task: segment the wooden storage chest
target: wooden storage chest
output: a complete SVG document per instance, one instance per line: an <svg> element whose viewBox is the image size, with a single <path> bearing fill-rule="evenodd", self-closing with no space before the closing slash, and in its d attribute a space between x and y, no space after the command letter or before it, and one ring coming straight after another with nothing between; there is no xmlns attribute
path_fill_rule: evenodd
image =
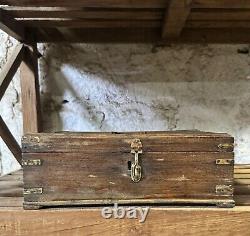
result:
<svg viewBox="0 0 250 236"><path fill-rule="evenodd" d="M140 204L147 205L151 204L192 205L215 205L221 207L234 207L233 192L233 176L234 156L233 149L234 139L230 135L195 131L180 131L176 132L144 132L122 133L72 133L68 132L51 134L42 133L38 134L28 134L24 136L22 141L24 177L24 209L36 209L41 207L60 206L93 205L100 205L117 203L122 204Z"/></svg>

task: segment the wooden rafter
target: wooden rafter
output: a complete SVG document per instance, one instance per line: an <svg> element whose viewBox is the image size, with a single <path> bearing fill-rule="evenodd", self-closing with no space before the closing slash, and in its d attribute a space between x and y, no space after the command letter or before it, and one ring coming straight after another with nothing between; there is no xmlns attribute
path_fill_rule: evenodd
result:
<svg viewBox="0 0 250 236"><path fill-rule="evenodd" d="M3 68L0 73L0 102L7 88L14 76L21 63L23 58L24 46L23 44L20 44L16 46L13 53L10 58L7 62Z"/></svg>
<svg viewBox="0 0 250 236"><path fill-rule="evenodd" d="M165 39L174 39L179 37L184 27L191 10L191 6L192 0L181 0L175 1L177 0L171 0L169 5L167 8L163 26L162 31L162 38Z"/></svg>
<svg viewBox="0 0 250 236"><path fill-rule="evenodd" d="M4 31L9 35L22 42L23 40L24 42L24 37L25 33L24 32L24 28L21 23L20 23L15 20L10 16L4 10L0 8L0 29Z"/></svg>
<svg viewBox="0 0 250 236"><path fill-rule="evenodd" d="M22 154L22 153L21 149L19 145L9 130L7 126L3 120L1 116L0 117L0 134L3 140L7 146L13 154L17 161L21 164Z"/></svg>

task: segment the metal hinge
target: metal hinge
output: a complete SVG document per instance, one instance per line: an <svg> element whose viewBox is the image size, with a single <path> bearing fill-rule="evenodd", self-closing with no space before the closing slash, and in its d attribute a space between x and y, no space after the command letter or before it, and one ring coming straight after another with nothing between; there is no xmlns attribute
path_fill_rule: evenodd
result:
<svg viewBox="0 0 250 236"><path fill-rule="evenodd" d="M42 161L40 159L36 159L34 160L22 160L22 166L41 166L42 165Z"/></svg>
<svg viewBox="0 0 250 236"><path fill-rule="evenodd" d="M234 148L234 144L232 143L221 143L223 144L219 144L218 147L218 148L222 150L233 149Z"/></svg>
<svg viewBox="0 0 250 236"><path fill-rule="evenodd" d="M43 188L24 188L23 194L25 195L34 194L42 194L43 192Z"/></svg>
<svg viewBox="0 0 250 236"><path fill-rule="evenodd" d="M233 165L234 163L234 159L216 159L216 164L219 165Z"/></svg>
<svg viewBox="0 0 250 236"><path fill-rule="evenodd" d="M232 195L233 193L233 186L231 185L216 185L216 193L220 195Z"/></svg>

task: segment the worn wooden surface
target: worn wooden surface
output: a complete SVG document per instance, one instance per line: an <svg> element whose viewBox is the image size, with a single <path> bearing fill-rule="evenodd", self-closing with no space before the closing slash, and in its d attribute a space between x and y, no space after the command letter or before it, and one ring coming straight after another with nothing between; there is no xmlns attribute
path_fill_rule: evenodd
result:
<svg viewBox="0 0 250 236"><path fill-rule="evenodd" d="M195 151L204 152L218 152L221 150L217 145L226 143L231 144L234 142L234 138L226 134L213 133L196 131L177 131L175 132L147 132L109 133L103 133L99 132L95 133L91 132L78 133L70 132L53 133L29 134L24 136L22 140L23 148L23 153L30 152L28 153L65 152L83 152L88 150L90 152L101 152L105 151L110 152L119 152L130 153L131 150L130 145L132 139L140 138L143 143L143 148L144 152L197 152ZM230 146L223 150L226 152L232 152L234 147Z"/></svg>
<svg viewBox="0 0 250 236"><path fill-rule="evenodd" d="M236 207L232 209L202 208L168 208L152 207L145 223L141 224L136 220L104 220L101 216L100 208L78 208L44 209L37 211L26 211L22 209L23 197L22 198L23 190L22 171L16 172L10 175L0 178L0 236L29 235L52 235L69 236L96 235L100 234L109 236L112 235L173 235L219 235L233 235L248 236L250 225L250 178L245 175L250 173L250 165L235 165L235 193Z"/></svg>
<svg viewBox="0 0 250 236"><path fill-rule="evenodd" d="M21 164L22 156L22 152L21 148L16 140L11 133L1 116L0 117L0 135L3 140L14 156L19 163Z"/></svg>
<svg viewBox="0 0 250 236"><path fill-rule="evenodd" d="M250 207L238 207L229 210L219 209L183 208L175 208L171 209L167 208L151 208L144 224L138 223L138 219L128 220L130 219L104 219L101 215L101 209L64 209L32 211L23 211L19 209L0 209L0 230L1 236L26 235L58 235L62 236L67 235L77 236L86 235L105 235L109 236L114 235L158 235L156 236L165 235L219 235L217 236L233 235L248 236L250 225Z"/></svg>
<svg viewBox="0 0 250 236"><path fill-rule="evenodd" d="M40 92L39 88L38 67L38 53L36 44L32 44L27 46L24 55L24 59L21 65L20 70L21 88L23 119L23 128L24 134L30 132L40 132L42 129L42 121L40 103Z"/></svg>
<svg viewBox="0 0 250 236"><path fill-rule="evenodd" d="M242 0L229 0L225 1L205 0L147 0L143 1L137 0L129 1L131 0L80 0L76 1L64 0L48 1L50 0L2 0L0 4L5 4L10 6L2 7L2 14L11 19L13 28L17 29L20 24L27 30L36 36L34 40L38 42L56 41L61 42L67 41L76 42L152 42L162 44L176 42L192 42L199 43L203 42L220 43L244 43L249 42L250 20L250 2Z"/></svg>
<svg viewBox="0 0 250 236"><path fill-rule="evenodd" d="M122 203L160 203L173 204L177 203L202 204L214 204L223 202L232 201L232 192L226 192L220 193L216 192L216 187L220 185L233 186L233 165L216 165L216 159L229 159L233 161L234 155L232 151L233 138L228 135L208 133L196 131L192 132L177 132L119 133L78 133L40 134L26 135L23 139L23 160L41 160L42 166L24 166L24 189L43 188L43 194L25 194L25 203L44 206L50 205L72 205L110 203L118 201ZM131 180L131 170L129 166L134 162L134 154L131 154L131 143L137 138L141 139L143 153L139 155L143 173L142 181L135 183ZM221 144L230 146L225 149L220 149Z"/></svg>

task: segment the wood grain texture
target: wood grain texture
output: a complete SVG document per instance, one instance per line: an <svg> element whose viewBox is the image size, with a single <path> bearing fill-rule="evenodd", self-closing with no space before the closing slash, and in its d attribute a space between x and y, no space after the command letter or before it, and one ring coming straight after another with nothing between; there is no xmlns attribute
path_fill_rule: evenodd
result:
<svg viewBox="0 0 250 236"><path fill-rule="evenodd" d="M21 88L22 103L23 113L23 126L24 134L28 132L40 132L42 129L42 120L40 104L40 92L39 88L38 69L38 56L37 47L35 43L26 47L23 61L20 68Z"/></svg>
<svg viewBox="0 0 250 236"><path fill-rule="evenodd" d="M79 43L79 42L90 43L155 43L158 45L165 45L171 43L209 43L228 44L249 43L250 39L250 29L246 28L242 29L234 28L206 29L199 28L199 30L192 28L184 28L182 32L181 37L176 39L169 39L163 40L161 34L161 29L156 28L122 29L117 28L115 29L94 29L68 28L30 28L31 31L35 33L35 37L37 42L54 42L59 43L66 42Z"/></svg>
<svg viewBox="0 0 250 236"><path fill-rule="evenodd" d="M92 19L127 20L159 20L163 19L163 9L139 9L135 8L116 10L118 9L108 8L103 9L81 8L82 9L76 8L50 7L39 7L41 8L33 7L4 7L3 9L7 11L13 18L24 18L28 19L35 18L45 19L48 18L52 19L57 18L61 18L84 19Z"/></svg>
<svg viewBox="0 0 250 236"><path fill-rule="evenodd" d="M38 19L32 18L34 19L19 19L18 22L23 22L21 23L28 27L41 28L39 27L52 28L62 27L71 28L80 28L85 29L83 28L98 29L103 29L101 28L107 29L112 28L110 29L121 28L142 28L142 27L146 29L149 28L160 28L161 24L161 20L110 20L96 19L92 20L66 19L54 19L56 20L50 19Z"/></svg>
<svg viewBox="0 0 250 236"><path fill-rule="evenodd" d="M43 206L62 205L72 205L110 203L118 201L122 203L163 203L214 204L224 201L232 201L232 192L226 192L220 193L216 192L216 186L221 185L233 186L233 165L216 165L216 159L235 159L232 150L233 138L228 135L199 132L183 132L113 133L77 133L41 134L26 135L23 139L23 160L41 160L42 166L24 166L24 189L43 188L43 194L25 194L25 205L39 205ZM143 146L143 152L140 156L140 163L143 172L142 179L139 183L134 183L131 179L131 171L129 163L134 163L134 155L130 153L132 140L140 138ZM220 150L220 144L229 145L229 149Z"/></svg>
<svg viewBox="0 0 250 236"><path fill-rule="evenodd" d="M168 2L168 0L146 0L142 1L138 0L118 0L120 1L114 0L78 0L73 2L69 0L55 0L51 1L47 0L38 0L40 1L34 0L1 0L2 4L12 6L35 6L39 7L43 6L48 7L101 7L105 8L109 7L124 8L163 8L167 6Z"/></svg>
<svg viewBox="0 0 250 236"><path fill-rule="evenodd" d="M8 60L0 72L0 102L5 92L13 78L19 67L22 61L23 57L24 49L24 45L22 44L18 44L15 48L13 52Z"/></svg>
<svg viewBox="0 0 250 236"><path fill-rule="evenodd" d="M162 30L162 38L167 39L165 38L170 38L174 39L179 37L185 25L187 19L190 13L191 9L192 0L183 0L179 1L171 0L165 14L165 18Z"/></svg>
<svg viewBox="0 0 250 236"><path fill-rule="evenodd" d="M233 235L248 236L250 225L250 207L237 207L232 209L186 208L151 208L145 223L140 224L137 219L130 220L126 219L118 220L113 218L108 220L101 217L101 209L86 208L84 209L60 209L32 211L26 211L16 208L8 209L0 208L0 232L1 236L19 235L19 236L28 235L57 235L64 236L72 235L77 236L86 235L119 235L123 236L128 235L191 235L203 236L210 235L219 235L217 236Z"/></svg>
<svg viewBox="0 0 250 236"><path fill-rule="evenodd" d="M19 163L21 164L22 156L22 152L21 148L11 133L1 116L0 117L0 136L3 140L14 156Z"/></svg>
<svg viewBox="0 0 250 236"><path fill-rule="evenodd" d="M106 8L104 7L127 8L166 8L169 3L169 0L146 0L142 1L138 0L118 0L120 1L114 0L78 0L73 2L69 0L55 0L53 1L47 0L1 0L1 4L5 5L14 6L22 6L53 7L101 7ZM192 6L192 7L197 8L250 8L250 3L245 0L219 0L221 1L215 0L194 0ZM182 1L177 1L180 2Z"/></svg>
<svg viewBox="0 0 250 236"><path fill-rule="evenodd" d="M218 146L223 143L234 144L234 138L226 134L213 133L196 131L176 131L174 132L136 132L120 133L112 132L114 133L91 132L77 133L71 132L53 133L55 134L48 133L36 134L38 133L24 135L22 139L23 152L34 152L32 153L40 152L44 153L49 152L83 152L87 150L90 152L104 152L102 151L111 152L118 152L131 153L130 144L132 139L139 138L143 143L145 152L193 152L197 151L202 152L217 152L222 150ZM234 147L230 146L223 151L232 152Z"/></svg>

